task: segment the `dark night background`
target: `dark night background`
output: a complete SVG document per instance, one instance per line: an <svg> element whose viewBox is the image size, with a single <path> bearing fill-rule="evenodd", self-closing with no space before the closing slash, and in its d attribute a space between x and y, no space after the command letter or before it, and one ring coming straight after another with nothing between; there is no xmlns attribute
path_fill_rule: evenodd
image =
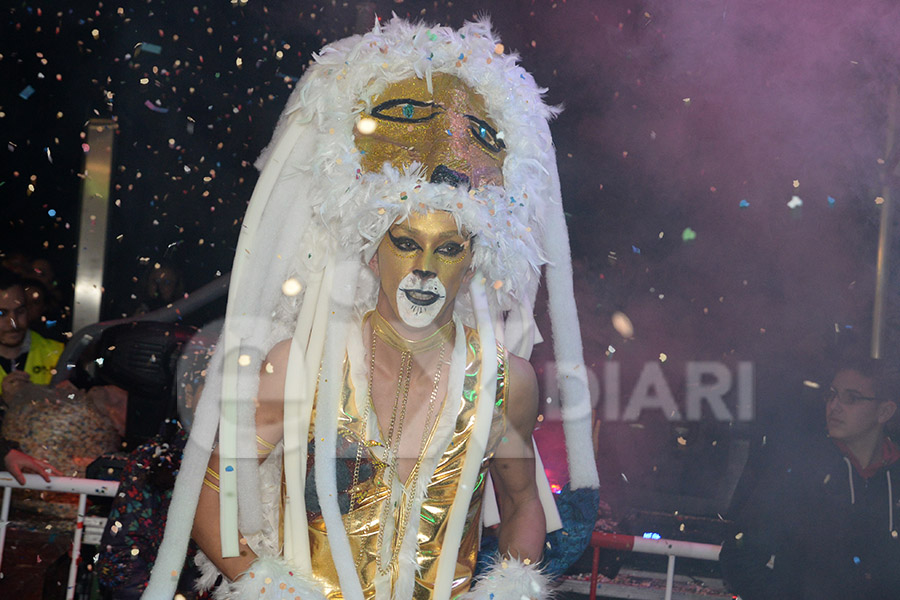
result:
<svg viewBox="0 0 900 600"><path fill-rule="evenodd" d="M768 431L816 430L821 409L803 400L803 379L821 380L823 366L838 333L868 341L884 168L897 160L885 154L891 86L899 83L900 7L887 0L838 1L718 0L681 1L589 0L312 2L277 0L54 2L5 0L0 27L0 130L6 146L0 166L0 251L46 255L55 265L62 290L72 293L84 126L91 117L118 121L106 276L105 319L128 311L141 273L161 259L179 263L191 289L229 271L240 223L257 175L252 163L268 141L279 113L314 50L392 13L455 26L476 15L489 14L504 43L565 110L552 126L570 229L587 362L599 376L604 360L620 360L625 398L645 361L660 361L678 402L686 360L755 363L757 419L750 423L672 423L648 413L637 424L606 423L600 432L601 470L610 498L627 505L628 487L657 489L660 500L643 503L669 509L694 497L715 497L716 479L734 439L754 442ZM626 341L610 324L615 310L629 315L636 334ZM896 259L889 304L895 316L898 305ZM700 503L695 511L713 514L725 508ZM540 373L547 351L538 349L534 361ZM803 207L787 207L796 194Z"/></svg>

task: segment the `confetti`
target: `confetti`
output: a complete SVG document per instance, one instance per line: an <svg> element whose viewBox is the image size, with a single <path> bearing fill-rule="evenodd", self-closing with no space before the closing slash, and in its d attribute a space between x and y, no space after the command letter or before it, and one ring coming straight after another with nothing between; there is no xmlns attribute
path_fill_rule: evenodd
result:
<svg viewBox="0 0 900 600"><path fill-rule="evenodd" d="M155 112L164 114L169 112L169 109L164 107L158 106L149 100L145 100L144 104L147 108Z"/></svg>
<svg viewBox="0 0 900 600"><path fill-rule="evenodd" d="M742 199L739 203L739 207L742 208L746 208L750 206L750 204L746 199Z"/></svg>
<svg viewBox="0 0 900 600"><path fill-rule="evenodd" d="M683 230L682 235L682 241L687 242L695 240L697 236L696 232L692 228L688 227Z"/></svg>
<svg viewBox="0 0 900 600"><path fill-rule="evenodd" d="M30 98L35 91L35 90L31 85L27 85L19 94L21 98L26 100Z"/></svg>
<svg viewBox="0 0 900 600"><path fill-rule="evenodd" d="M138 44L135 48L135 55L142 51L158 55L161 54L162 47L156 44L146 42Z"/></svg>
<svg viewBox="0 0 900 600"><path fill-rule="evenodd" d="M801 207L803 203L802 199L798 196L794 195L791 199L787 204L789 208L793 209Z"/></svg>

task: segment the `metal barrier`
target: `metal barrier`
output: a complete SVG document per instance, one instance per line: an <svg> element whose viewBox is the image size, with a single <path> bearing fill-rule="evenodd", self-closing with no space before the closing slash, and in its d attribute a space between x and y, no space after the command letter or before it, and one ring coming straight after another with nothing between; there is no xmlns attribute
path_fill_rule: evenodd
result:
<svg viewBox="0 0 900 600"><path fill-rule="evenodd" d="M595 531L592 535L591 544L593 548L593 554L590 590L590 600L596 600L599 564L599 554L600 548L663 555L668 557L666 580L665 600L671 600L673 591L675 559L681 557L705 560L718 561L721 546L717 545L689 542L665 539L649 539L635 536Z"/></svg>
<svg viewBox="0 0 900 600"><path fill-rule="evenodd" d="M29 489L77 494L79 499L68 580L66 600L73 600L77 568L84 532L87 495L96 496L115 497L119 484L113 481L59 477L52 477L49 483L38 475L26 474L26 485L20 485L8 472L0 471L0 487L4 488L2 507L0 511L0 568L2 562L12 489ZM649 539L628 535L594 531L592 535L593 556L590 589L590 600L596 600L600 548L663 555L668 557L665 600L671 600L673 591L675 558L679 557L718 561L721 546L715 545L664 539Z"/></svg>
<svg viewBox="0 0 900 600"><path fill-rule="evenodd" d="M22 486L8 472L0 471L0 487L5 488L0 513L0 567L2 567L2 560L11 501L12 489L28 489L75 494L79 495L79 500L73 539L72 554L68 577L66 600L72 600L74 596L78 562L84 533L86 502L87 496L97 496L114 497L118 490L119 484L115 481L111 481L62 477L51 477L50 482L46 482L40 475L25 474L26 483Z"/></svg>

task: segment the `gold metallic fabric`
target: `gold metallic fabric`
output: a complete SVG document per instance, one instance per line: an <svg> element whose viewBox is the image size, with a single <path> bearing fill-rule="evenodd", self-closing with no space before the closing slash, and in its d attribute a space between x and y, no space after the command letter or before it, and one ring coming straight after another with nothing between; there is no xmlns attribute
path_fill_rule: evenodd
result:
<svg viewBox="0 0 900 600"><path fill-rule="evenodd" d="M380 518L384 504L390 497L390 488L381 480L385 465L373 450L380 442L366 439L363 420L349 375L349 365L345 364L344 390L339 418L338 451L339 472L353 472L357 455L364 455L364 465L356 465L360 479L355 489L342 489L340 473L338 477L338 495L344 497L342 507L343 519L366 599L374 597ZM455 428L450 442L440 458L430 480L418 523L418 551L416 555L419 570L413 596L414 600L430 600L446 526L446 520L458 487L460 473L474 425L476 399L481 385L481 349L476 330L466 329L467 348L465 381L462 397L444 402L444 410L456 411ZM477 489L472 497L467 517L467 526L459 549L452 596L465 591L470 587L480 541L483 483L490 459L506 428L505 416L507 392L505 351L498 346L497 393L488 449L483 460ZM310 509L308 499L308 513L311 560L315 575L322 583L329 599L342 598L323 520L318 512ZM415 566L393 564L391 578L394 585L401 570L408 573ZM310 445L308 473L312 473L314 445ZM400 518L400 506L394 508L394 520ZM364 450L357 454L361 442ZM384 543L399 543L396 539Z"/></svg>

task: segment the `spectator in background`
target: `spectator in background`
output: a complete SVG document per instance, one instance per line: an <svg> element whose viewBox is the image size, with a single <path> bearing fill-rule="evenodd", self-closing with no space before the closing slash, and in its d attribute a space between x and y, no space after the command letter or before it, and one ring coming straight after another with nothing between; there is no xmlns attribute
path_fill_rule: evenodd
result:
<svg viewBox="0 0 900 600"><path fill-rule="evenodd" d="M184 280L180 269L172 263L166 262L157 262L149 268L142 280L137 299L139 303L132 316L138 316L169 305L184 296L185 292Z"/></svg>
<svg viewBox="0 0 900 600"><path fill-rule="evenodd" d="M51 375L63 347L61 343L46 339L28 329L28 317L25 302L25 292L22 280L13 272L0 268L0 389L4 398L13 393L17 386L30 381L46 384L50 382ZM49 482L49 474L62 475L48 463L21 452L17 443L0 437L0 453L6 470L10 472L21 485L25 482L23 472L39 473Z"/></svg>
<svg viewBox="0 0 900 600"><path fill-rule="evenodd" d="M19 275L24 277L30 268L31 263L31 259L26 253L19 251L12 251L3 255L0 264L1 267Z"/></svg>
<svg viewBox="0 0 900 600"><path fill-rule="evenodd" d="M47 302L47 288L41 281L34 279L25 279L23 282L27 315L29 324L32 329L46 319L45 314L48 307Z"/></svg>
<svg viewBox="0 0 900 600"><path fill-rule="evenodd" d="M29 305L34 305L39 312L30 316L30 327L43 335L63 342L69 322L71 308L66 305L65 297L56 280L56 270L48 259L39 256L35 257L19 251L0 255L3 259L0 266L20 276L24 281L27 288L35 288L34 290L26 289L26 299ZM43 305L38 310L37 305Z"/></svg>
<svg viewBox="0 0 900 600"><path fill-rule="evenodd" d="M45 337L29 329L29 320L24 281L16 274L5 269L0 269L0 385L4 395L6 386L19 381L45 385L50 383L56 364L63 349L63 343Z"/></svg>
<svg viewBox="0 0 900 600"><path fill-rule="evenodd" d="M720 558L723 575L732 592L739 594L745 600L809 599L826 600L881 600L900 596L900 506L900 450L884 430L900 402L900 380L892 365L868 357L843 357L823 395L827 434L782 454L768 446L765 464L749 493L735 500L731 515L736 529L724 542Z"/></svg>
<svg viewBox="0 0 900 600"><path fill-rule="evenodd" d="M60 315L52 308L55 303L51 300L49 291L42 281L35 279L28 278L23 280L25 295L25 300L29 329L39 334L43 337L62 342L64 341L63 332L60 326Z"/></svg>
<svg viewBox="0 0 900 600"><path fill-rule="evenodd" d="M43 284L45 292L45 308L43 314L46 318L44 322L48 332L52 333L51 337L64 341L64 333L70 324L71 310L66 304L66 298L58 283L55 269L49 260L38 256L32 260L24 277L28 281L36 280ZM35 329L36 322L33 318L30 325Z"/></svg>
<svg viewBox="0 0 900 600"><path fill-rule="evenodd" d="M29 270L26 274L26 278L36 279L45 285L48 290L52 289L56 287L55 274L55 270L51 262L45 258L37 257L30 262Z"/></svg>

